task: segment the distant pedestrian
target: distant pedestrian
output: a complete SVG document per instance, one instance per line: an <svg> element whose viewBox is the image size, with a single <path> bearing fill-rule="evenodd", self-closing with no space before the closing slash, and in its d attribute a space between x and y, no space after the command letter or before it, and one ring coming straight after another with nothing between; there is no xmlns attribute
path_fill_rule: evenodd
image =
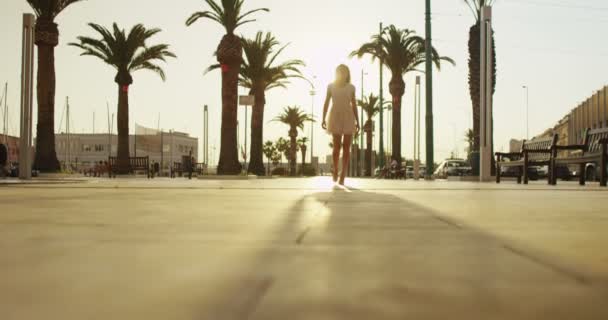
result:
<svg viewBox="0 0 608 320"><path fill-rule="evenodd" d="M194 168L194 159L192 155L192 148L189 152L189 162L188 173L188 177L191 181Z"/></svg>

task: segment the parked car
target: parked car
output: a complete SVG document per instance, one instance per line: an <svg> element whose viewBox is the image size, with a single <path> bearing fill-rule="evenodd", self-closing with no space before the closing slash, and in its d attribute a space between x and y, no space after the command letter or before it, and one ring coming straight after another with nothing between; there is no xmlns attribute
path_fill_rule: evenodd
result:
<svg viewBox="0 0 608 320"><path fill-rule="evenodd" d="M451 176L466 176L472 174L472 168L468 162L464 160L460 159L449 159L442 162L438 167L434 173L433 176L440 179L445 179Z"/></svg>
<svg viewBox="0 0 608 320"><path fill-rule="evenodd" d="M584 172L586 179L586 181L590 182L595 181L599 181L600 173L600 171L599 164L594 163L590 163L585 166L585 172ZM570 175L572 177L578 177L580 174L578 166L577 168L572 171ZM607 171L608 173L608 169L607 167Z"/></svg>
<svg viewBox="0 0 608 320"><path fill-rule="evenodd" d="M413 179L414 177L414 167L412 166L407 166L406 169L406 177L409 179ZM426 171L426 167L422 165L421 165L419 169L419 174L422 178L424 176Z"/></svg>

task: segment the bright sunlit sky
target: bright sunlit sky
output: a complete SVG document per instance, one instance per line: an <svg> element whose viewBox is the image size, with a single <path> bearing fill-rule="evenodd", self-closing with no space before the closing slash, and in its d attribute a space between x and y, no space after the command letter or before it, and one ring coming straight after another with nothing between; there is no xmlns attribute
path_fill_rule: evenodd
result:
<svg viewBox="0 0 608 320"><path fill-rule="evenodd" d="M85 24L92 21L109 27L113 21L126 29L138 23L164 30L151 41L170 44L179 59L170 61L165 67L169 79L165 82L147 70L135 73L130 93L131 131L136 123L156 129L159 113L161 128L186 132L197 137L202 137L202 108L206 103L210 108L210 145L219 151L221 101L219 72L203 75L203 70L215 61L213 54L224 32L221 26L208 20L201 20L189 28L183 23L191 13L206 9L204 0L157 1L143 0L88 0L70 7L58 17L60 43L56 50L57 93L56 98L56 131L65 130L58 128L66 95L70 97L74 132L92 131L94 112L96 132L107 132L106 102L110 103L110 113L116 113L117 93L113 69L95 58L79 56L79 50L66 45L80 35L97 35ZM608 7L603 0L497 0L493 10L497 47L498 80L495 98L495 141L497 150L507 150L509 139L525 137L525 97L522 85L530 86L530 134L534 135L551 126L576 105L606 84L608 44L603 38L603 31L608 25ZM361 70L365 70L364 87L366 93L379 93L379 67L366 59L349 59L347 55L377 31L379 22L415 30L424 36L424 0L356 0L306 1L284 0L246 0L245 9L268 7L272 12L257 14L258 21L238 29L240 34L251 38L258 30L272 31L281 43L290 43L282 59L300 58L308 64L303 73L314 81L319 93L314 100L314 114L320 116L326 87L332 80L335 67L342 62L348 64L353 74L353 82L360 93ZM469 29L474 19L462 0L433 0L433 31L434 45L442 55L451 56L458 64L454 67L447 65L435 75L434 102L436 159L446 158L453 149L464 157L464 131L471 126L471 104L468 92L467 43ZM25 0L2 0L0 4L0 38L3 48L0 61L0 82L9 84L10 134L18 134L18 118L22 13L31 11ZM311 110L310 84L296 79L287 90L275 89L267 94L265 140L286 136L288 129L283 125L269 121L288 105L298 105ZM406 77L403 117L403 149L406 157L411 159L413 151L413 130L414 74ZM315 156L328 155L328 137L317 122L315 129ZM240 123L244 123L244 108L240 107ZM240 125L240 142L243 143L244 127ZM385 93L388 99L388 84L385 80ZM391 79L387 70L384 78Z"/></svg>

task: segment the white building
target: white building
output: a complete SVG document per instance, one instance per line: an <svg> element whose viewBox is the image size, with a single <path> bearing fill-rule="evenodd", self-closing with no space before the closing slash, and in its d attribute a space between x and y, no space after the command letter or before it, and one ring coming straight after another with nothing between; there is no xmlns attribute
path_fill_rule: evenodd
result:
<svg viewBox="0 0 608 320"><path fill-rule="evenodd" d="M116 156L118 139L117 135L100 134L63 134L56 134L55 140L57 156L60 162L65 166L69 164L77 170L86 169L101 161L108 161L109 156ZM188 156L191 150L194 157L198 156L198 138L190 137L187 133L173 132L165 132L152 135L129 135L130 157L150 156L150 163L157 162L162 164L163 168L167 169L171 163L178 162L182 162L182 156Z"/></svg>

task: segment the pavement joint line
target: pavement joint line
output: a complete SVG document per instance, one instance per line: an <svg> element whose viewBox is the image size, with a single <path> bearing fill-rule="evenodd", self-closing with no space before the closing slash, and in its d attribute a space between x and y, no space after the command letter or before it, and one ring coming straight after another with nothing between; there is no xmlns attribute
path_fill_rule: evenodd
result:
<svg viewBox="0 0 608 320"><path fill-rule="evenodd" d="M257 283L253 287L250 293L239 307L238 305L236 313L239 315L236 319L251 319L252 316L258 308L261 302L268 292L274 283L274 278L269 276L262 279Z"/></svg>
<svg viewBox="0 0 608 320"><path fill-rule="evenodd" d="M307 235L312 229L315 222L313 221L302 231L301 232L296 239L295 242L298 245L302 245L304 241L304 239ZM313 219L315 219L315 220L320 217L321 211L319 208L313 215ZM327 207L330 201L329 200L325 200L322 204L323 207Z"/></svg>
<svg viewBox="0 0 608 320"><path fill-rule="evenodd" d="M305 237L310 231L312 227L310 226L308 226L302 231L296 239L295 243L298 245L302 245Z"/></svg>
<svg viewBox="0 0 608 320"><path fill-rule="evenodd" d="M507 244L503 244L502 247L506 250L514 254L555 272L573 280L578 283L585 286L590 286L591 282L586 276L577 272L566 267L560 266L555 263L550 262L536 255L530 253L523 250Z"/></svg>

